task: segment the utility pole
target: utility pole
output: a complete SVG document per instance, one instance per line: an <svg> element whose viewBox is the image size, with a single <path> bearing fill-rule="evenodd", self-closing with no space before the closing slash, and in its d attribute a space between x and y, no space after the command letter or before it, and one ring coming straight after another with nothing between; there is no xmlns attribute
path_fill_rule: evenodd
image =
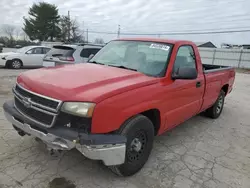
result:
<svg viewBox="0 0 250 188"><path fill-rule="evenodd" d="M86 40L88 44L88 28L86 31Z"/></svg>
<svg viewBox="0 0 250 188"><path fill-rule="evenodd" d="M85 41L85 34L84 31L85 33L84 28L84 20L83 22L83 26L82 33L84 43Z"/></svg>
<svg viewBox="0 0 250 188"><path fill-rule="evenodd" d="M71 27L70 29L71 25L70 16L70 11L68 11L68 43L70 40L70 33Z"/></svg>
<svg viewBox="0 0 250 188"><path fill-rule="evenodd" d="M118 25L117 38L120 38L120 25Z"/></svg>

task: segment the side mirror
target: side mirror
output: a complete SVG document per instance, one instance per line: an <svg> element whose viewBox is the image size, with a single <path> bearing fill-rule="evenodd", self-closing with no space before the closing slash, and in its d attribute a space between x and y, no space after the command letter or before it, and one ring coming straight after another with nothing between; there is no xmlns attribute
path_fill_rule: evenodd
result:
<svg viewBox="0 0 250 188"><path fill-rule="evenodd" d="M94 56L94 54L92 54L88 57L88 61L87 59L88 63Z"/></svg>
<svg viewBox="0 0 250 188"><path fill-rule="evenodd" d="M181 68L178 68L177 72L172 74L172 78L173 80L180 79L196 79L197 77L197 72L196 68L183 67L179 67Z"/></svg>

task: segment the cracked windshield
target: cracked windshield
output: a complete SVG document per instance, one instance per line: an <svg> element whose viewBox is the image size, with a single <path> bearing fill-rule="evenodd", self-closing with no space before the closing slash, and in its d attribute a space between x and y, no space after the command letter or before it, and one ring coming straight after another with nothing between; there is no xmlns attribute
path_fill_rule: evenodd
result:
<svg viewBox="0 0 250 188"><path fill-rule="evenodd" d="M250 15L249 10L250 2L246 0L190 0L186 1L162 0L104 0L100 1L20 0L0 0L0 7L0 188L163 188L250 188L250 107L247 101L250 101Z"/></svg>

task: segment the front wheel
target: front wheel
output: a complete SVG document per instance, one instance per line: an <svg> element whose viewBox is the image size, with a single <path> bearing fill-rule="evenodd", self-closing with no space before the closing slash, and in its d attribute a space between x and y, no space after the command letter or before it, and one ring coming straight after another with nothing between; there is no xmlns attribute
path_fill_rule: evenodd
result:
<svg viewBox="0 0 250 188"><path fill-rule="evenodd" d="M21 60L17 59L13 59L11 63L10 62L10 67L13 69L20 69L22 67L22 63Z"/></svg>
<svg viewBox="0 0 250 188"><path fill-rule="evenodd" d="M124 123L118 133L127 137L125 163L121 165L111 166L110 169L116 174L120 176L129 176L133 175L139 171L144 165L147 161L152 149L154 137L154 127L151 121L145 116L141 115L137 115Z"/></svg>
<svg viewBox="0 0 250 188"><path fill-rule="evenodd" d="M225 93L222 89L221 91L218 98L217 99L213 106L208 109L205 111L205 115L211 118L215 119L219 117L223 109L225 96Z"/></svg>

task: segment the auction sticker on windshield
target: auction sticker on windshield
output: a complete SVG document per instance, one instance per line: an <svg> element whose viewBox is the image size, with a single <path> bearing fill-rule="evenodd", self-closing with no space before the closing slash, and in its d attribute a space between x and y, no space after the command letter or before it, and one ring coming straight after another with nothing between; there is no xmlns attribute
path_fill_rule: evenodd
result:
<svg viewBox="0 0 250 188"><path fill-rule="evenodd" d="M160 44L152 44L151 43L150 48L160 49L163 50L168 51L170 47L166 45Z"/></svg>

